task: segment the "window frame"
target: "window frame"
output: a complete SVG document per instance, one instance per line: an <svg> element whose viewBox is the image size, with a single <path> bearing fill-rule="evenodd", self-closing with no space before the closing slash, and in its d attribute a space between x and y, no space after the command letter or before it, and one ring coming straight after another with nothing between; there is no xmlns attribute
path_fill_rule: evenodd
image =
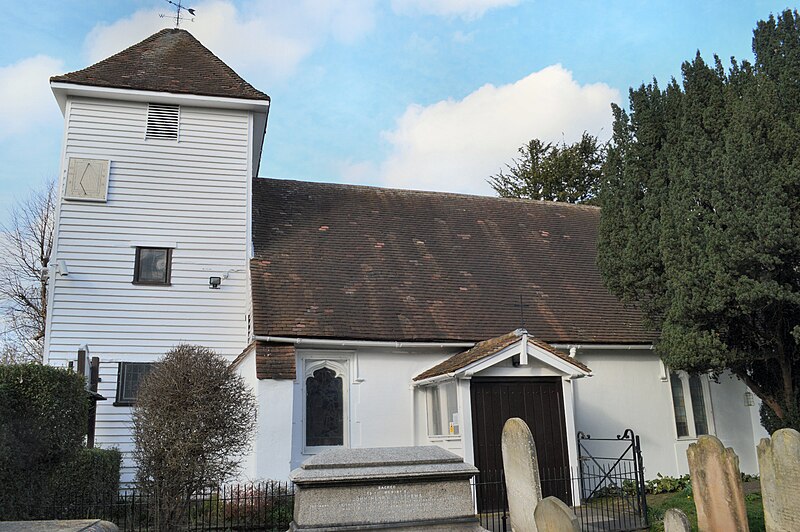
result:
<svg viewBox="0 0 800 532"><path fill-rule="evenodd" d="M127 398L121 397L124 387L124 383L128 368L135 365L142 366L150 366L152 371L153 362L119 362L118 367L116 389L115 400L112 406L133 406L137 403L135 398Z"/></svg>
<svg viewBox="0 0 800 532"><path fill-rule="evenodd" d="M303 374L300 384L302 401L301 422L302 453L309 455L316 454L325 450L340 448L350 448L350 360L339 358L310 358L303 358ZM307 446L307 393L306 382L309 377L313 376L314 372L324 368L333 371L335 378L342 378L342 405L343 445L317 446Z"/></svg>
<svg viewBox="0 0 800 532"><path fill-rule="evenodd" d="M676 439L680 441L693 440L697 440L699 436L697 430L694 413L694 407L689 382L690 375L686 371L668 369L667 373L668 378L670 402L672 414L673 422L672 426ZM686 418L688 427L688 436L683 436L678 435L677 424L677 419L675 413L675 404L672 392L673 380L673 375L677 375L680 382L682 391ZM707 374L697 374L696 376L700 381L706 417L707 429L707 435L716 435L709 381Z"/></svg>
<svg viewBox="0 0 800 532"><path fill-rule="evenodd" d="M463 425L462 414L460 409L459 392L458 382L454 379L439 382L423 387L425 405L426 421L426 433L429 440L460 439ZM438 397L437 405L439 410L438 415L439 420L444 420L442 414L447 411L447 419L446 432L444 423L442 423L442 433L436 434L431 432L431 427L433 423L432 415L434 414L431 402L434 390ZM451 421L450 410L451 406L455 407L453 412L457 417L459 422L454 424L457 431L451 434L449 431ZM453 390L453 405L448 399L448 394L444 387L447 386L452 386Z"/></svg>
<svg viewBox="0 0 800 532"><path fill-rule="evenodd" d="M173 248L169 247L143 246L136 246L135 251L133 277L132 284L136 285L153 286L171 286L171 278L172 264ZM165 281L143 281L139 279L140 275L141 259L141 250L153 250L166 251L166 262Z"/></svg>

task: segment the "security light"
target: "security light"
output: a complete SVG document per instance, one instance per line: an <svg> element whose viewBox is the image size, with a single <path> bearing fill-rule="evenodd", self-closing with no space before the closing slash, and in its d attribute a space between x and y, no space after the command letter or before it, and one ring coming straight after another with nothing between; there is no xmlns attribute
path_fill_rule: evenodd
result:
<svg viewBox="0 0 800 532"><path fill-rule="evenodd" d="M209 288L212 289L219 289L221 282L222 278L218 276L211 276L213 277L209 277Z"/></svg>

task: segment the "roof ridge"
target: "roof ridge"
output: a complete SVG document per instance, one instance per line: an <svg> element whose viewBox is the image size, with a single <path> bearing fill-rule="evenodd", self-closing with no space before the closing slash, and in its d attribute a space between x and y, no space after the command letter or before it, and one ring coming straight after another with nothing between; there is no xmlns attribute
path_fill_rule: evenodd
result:
<svg viewBox="0 0 800 532"><path fill-rule="evenodd" d="M49 81L109 88L235 98L270 101L269 96L253 86L187 30L178 28L165 28L110 56L82 69L51 77Z"/></svg>
<svg viewBox="0 0 800 532"><path fill-rule="evenodd" d="M73 75L83 73L94 68L108 63L132 49L155 39L165 33L170 32L182 31L192 36L187 30L181 30L177 28L164 28L140 41L129 46L109 56L83 68L73 71L58 75L51 76L49 81L64 81L57 78L62 78Z"/></svg>
<svg viewBox="0 0 800 532"><path fill-rule="evenodd" d="M307 185L346 189L364 190L426 196L449 197L472 199L486 199L527 204L539 204L559 208L563 207L573 209L600 211L600 206L546 200L541 200L529 198L514 198L499 196L490 196L466 193L425 190L406 189L371 185L314 181L308 181L293 179L286 179L270 177L255 177L253 181L297 183Z"/></svg>

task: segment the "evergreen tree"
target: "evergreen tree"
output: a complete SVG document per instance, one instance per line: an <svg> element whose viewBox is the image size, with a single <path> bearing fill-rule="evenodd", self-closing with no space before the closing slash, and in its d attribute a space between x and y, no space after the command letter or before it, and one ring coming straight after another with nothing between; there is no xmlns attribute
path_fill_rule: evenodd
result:
<svg viewBox="0 0 800 532"><path fill-rule="evenodd" d="M556 145L536 139L519 148L520 157L507 166L507 172L502 171L489 179L489 183L501 197L525 198L576 203L592 202L597 195L602 175L601 170L605 157L605 144L600 143L596 137L584 132L580 140L570 145L564 144Z"/></svg>
<svg viewBox="0 0 800 532"><path fill-rule="evenodd" d="M608 288L625 301L639 304L653 326L660 327L661 337L655 348L669 367L694 372L730 372L742 379L762 401L762 422L769 431L782 427L800 428L800 132L800 19L797 12L788 11L758 23L753 39L754 63L733 61L727 72L717 57L711 66L698 55L682 66L682 85L673 80L663 91L656 82L630 91L630 113L614 106L615 123L600 202L602 207L598 263Z"/></svg>

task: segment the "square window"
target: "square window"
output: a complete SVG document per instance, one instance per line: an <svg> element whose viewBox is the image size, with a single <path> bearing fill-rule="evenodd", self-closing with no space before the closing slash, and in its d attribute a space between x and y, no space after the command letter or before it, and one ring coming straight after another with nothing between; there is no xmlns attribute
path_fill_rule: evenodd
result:
<svg viewBox="0 0 800 532"><path fill-rule="evenodd" d="M146 375L151 371L153 363L132 363L124 362L119 364L119 368L115 406L129 406L135 404L140 384Z"/></svg>
<svg viewBox="0 0 800 532"><path fill-rule="evenodd" d="M449 381L436 385L427 387L426 392L428 437L458 436L460 433L460 422L458 410L456 381Z"/></svg>
<svg viewBox="0 0 800 532"><path fill-rule="evenodd" d="M136 249L133 284L170 285L171 268L171 262L172 248L160 248L138 247Z"/></svg>

